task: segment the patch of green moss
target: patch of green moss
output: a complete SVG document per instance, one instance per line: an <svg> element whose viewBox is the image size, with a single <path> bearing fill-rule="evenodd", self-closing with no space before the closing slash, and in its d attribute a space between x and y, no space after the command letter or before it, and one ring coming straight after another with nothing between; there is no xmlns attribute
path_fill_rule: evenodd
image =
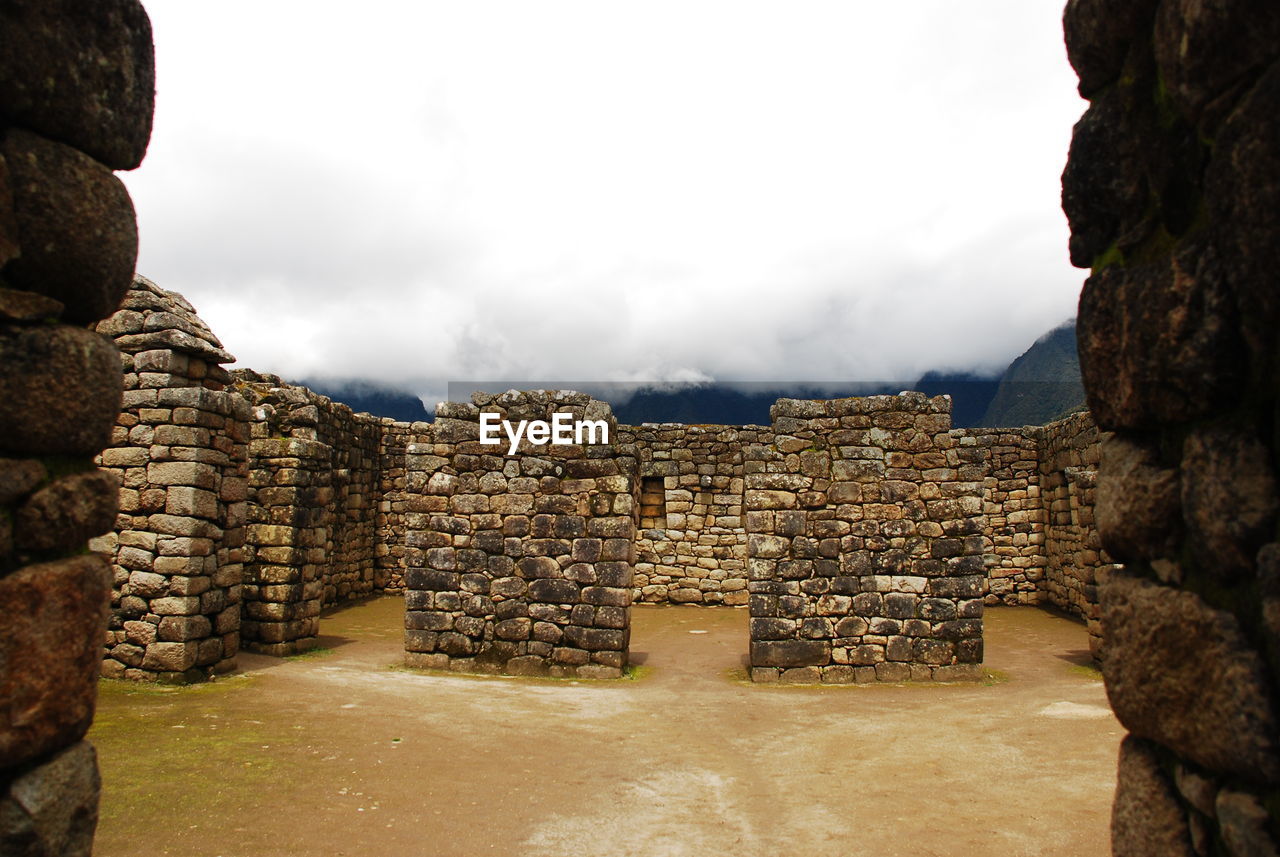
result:
<svg viewBox="0 0 1280 857"><path fill-rule="evenodd" d="M653 667L642 665L629 665L623 668L623 678L632 681L639 681L651 677L653 673Z"/></svg>
<svg viewBox="0 0 1280 857"><path fill-rule="evenodd" d="M99 811L102 824L160 828L171 821L175 795L207 817L231 812L242 804L244 792L271 787L279 773L278 754L297 740L293 732L283 732L277 724L212 713L226 709L208 704L212 694L238 693L253 684L249 677L236 677L185 687L114 680L101 680L96 718L88 737L96 747L104 786Z"/></svg>
<svg viewBox="0 0 1280 857"><path fill-rule="evenodd" d="M1097 274L1109 267L1115 265L1120 267L1124 267L1126 263L1124 252L1119 248L1118 242L1113 244L1095 258L1092 263L1091 268L1093 274Z"/></svg>
<svg viewBox="0 0 1280 857"><path fill-rule="evenodd" d="M631 667L625 667L621 678L593 678L576 676L524 675L514 675L499 673L464 672L433 668L415 667L399 663L394 663L387 666L388 670L427 676L444 677L484 682L496 681L526 683L562 683L607 685L621 681L638 680L647 676L650 668L640 667L634 668L641 671L639 675L633 677L627 673Z"/></svg>
<svg viewBox="0 0 1280 857"><path fill-rule="evenodd" d="M994 686L1000 684L1006 683L1011 679L1007 672L984 667L982 671L982 678L980 682L981 686Z"/></svg>
<svg viewBox="0 0 1280 857"><path fill-rule="evenodd" d="M1068 671L1075 675L1095 681L1102 681L1103 677L1102 673L1096 666L1077 664L1069 666Z"/></svg>
<svg viewBox="0 0 1280 857"><path fill-rule="evenodd" d="M328 647L318 646L307 650L290 655L285 656L285 660L293 661L323 658L334 653L335 650Z"/></svg>
<svg viewBox="0 0 1280 857"><path fill-rule="evenodd" d="M1130 249L1125 261L1126 264L1139 264L1160 262L1169 258L1178 248L1180 237L1173 235L1167 231L1163 225L1158 225L1145 240Z"/></svg>
<svg viewBox="0 0 1280 857"><path fill-rule="evenodd" d="M208 681L194 684L174 684L155 681L135 681L122 679L100 678L98 684L98 695L100 700L126 699L133 697L174 696L179 697L197 694L209 694L242 690L257 681L257 675L232 675L216 677Z"/></svg>

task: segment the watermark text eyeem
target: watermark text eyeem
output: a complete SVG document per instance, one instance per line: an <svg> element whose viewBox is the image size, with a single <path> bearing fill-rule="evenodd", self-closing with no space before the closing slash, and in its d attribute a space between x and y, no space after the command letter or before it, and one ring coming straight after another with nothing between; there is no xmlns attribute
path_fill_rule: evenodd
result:
<svg viewBox="0 0 1280 857"><path fill-rule="evenodd" d="M609 433L607 421L602 420L574 420L573 415L568 413L554 413L550 422L539 420L522 420L514 426L510 421L501 419L500 413L480 412L480 444L497 445L503 443L498 430L503 430L509 442L508 456L515 455L522 438L533 445L600 444L609 444Z"/></svg>

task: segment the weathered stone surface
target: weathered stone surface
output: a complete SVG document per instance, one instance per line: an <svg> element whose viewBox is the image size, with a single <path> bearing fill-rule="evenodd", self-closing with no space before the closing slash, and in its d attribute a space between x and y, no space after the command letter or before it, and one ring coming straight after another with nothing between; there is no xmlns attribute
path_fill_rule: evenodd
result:
<svg viewBox="0 0 1280 857"><path fill-rule="evenodd" d="M1112 88L1095 101L1075 126L1068 160L1062 176L1062 206L1071 228L1069 247L1072 265L1087 269L1115 243L1132 243L1141 237L1149 226L1146 221L1150 190L1139 147L1136 126L1145 118L1133 86Z"/></svg>
<svg viewBox="0 0 1280 857"><path fill-rule="evenodd" d="M754 667L772 666L781 667L819 666L827 664L830 658L830 644L819 640L780 640L776 641L752 641L751 646L751 662Z"/></svg>
<svg viewBox="0 0 1280 857"><path fill-rule="evenodd" d="M1135 735L1159 742L1200 765L1253 781L1280 782L1280 746L1262 660L1246 641L1233 614L1210 608L1199 596L1131 576L1113 575L1101 590L1102 621L1106 644L1102 669L1109 698L1118 719Z"/></svg>
<svg viewBox="0 0 1280 857"><path fill-rule="evenodd" d="M1092 97L1097 90L1119 77L1131 41L1143 25L1148 25L1157 4L1155 0L1067 0L1063 21L1068 58L1079 79L1079 93L1085 97Z"/></svg>
<svg viewBox="0 0 1280 857"><path fill-rule="evenodd" d="M1222 265L1212 244L1191 241L1169 261L1108 267L1088 278L1081 295L1077 332L1079 357L1090 408L1101 429L1151 429L1165 422L1184 422L1211 412L1236 394L1244 364L1232 298L1222 278Z"/></svg>
<svg viewBox="0 0 1280 857"><path fill-rule="evenodd" d="M1265 805L1256 795L1228 788L1219 790L1216 801L1216 816L1222 837L1232 857L1276 857L1280 852L1277 842L1271 832L1273 821Z"/></svg>
<svg viewBox="0 0 1280 857"><path fill-rule="evenodd" d="M1152 744L1130 735L1121 744L1117 777L1118 781L1112 809L1112 854L1116 857L1195 857L1188 832L1186 815L1178 801L1172 784L1162 770Z"/></svg>
<svg viewBox="0 0 1280 857"><path fill-rule="evenodd" d="M0 854L15 857L89 857L97 821L100 784L95 751L88 742L80 741L16 776L0 796Z"/></svg>
<svg viewBox="0 0 1280 857"><path fill-rule="evenodd" d="M87 152L113 169L132 169L141 163L150 136L154 101L154 53L149 18L138 0L56 0L49 2L14 0L0 9L0 30L23 35L11 41L0 60L0 113L7 121L26 126Z"/></svg>
<svg viewBox="0 0 1280 857"><path fill-rule="evenodd" d="M18 459L0 458L0 505L6 505L34 491L46 478L47 472L43 464L35 459Z"/></svg>
<svg viewBox="0 0 1280 857"><path fill-rule="evenodd" d="M1274 288L1274 276L1280 265L1280 183L1274 178L1280 174L1280 129L1273 120L1280 111L1280 63L1270 68L1222 125L1216 139L1215 156L1206 168L1204 180L1205 206L1213 223L1230 224L1230 229L1220 229L1224 264L1239 305L1240 325L1251 347L1254 362L1264 376L1271 371L1280 320L1280 292Z"/></svg>
<svg viewBox="0 0 1280 857"><path fill-rule="evenodd" d="M1226 578L1252 568L1256 552L1274 532L1277 508L1277 487L1270 453L1254 433L1228 424L1197 428L1187 436L1183 449L1181 490L1183 511L1192 548L1203 567Z"/></svg>
<svg viewBox="0 0 1280 857"><path fill-rule="evenodd" d="M157 642L147 645L142 667L157 672L182 672L194 666L197 658L198 644L193 641L184 641L180 642Z"/></svg>
<svg viewBox="0 0 1280 857"><path fill-rule="evenodd" d="M20 253L17 225L13 209L13 200L8 167L2 155L0 155L0 268ZM0 310L3 306L3 301L0 301Z"/></svg>
<svg viewBox="0 0 1280 857"><path fill-rule="evenodd" d="M0 409L0 450L29 455L56 454L93 455L106 446L121 402L122 383L119 356L110 342L91 331L63 326L0 329L0 401L7 405Z"/></svg>
<svg viewBox="0 0 1280 857"><path fill-rule="evenodd" d="M146 277L135 274L132 285L123 302L123 309L97 325L98 332L113 338L119 348L126 353L149 354L155 358L140 358L137 368L141 371L147 370L185 375L194 381L202 380L198 373L192 374L193 367L186 354L211 363L232 363L235 358L224 350L219 339L196 313L194 307L179 294L162 289ZM298 408L290 408L290 421L297 426L307 424L302 414L318 413L314 405L297 401ZM286 438L284 442L300 442L300 439ZM312 416L308 424L315 425L317 420Z"/></svg>
<svg viewBox="0 0 1280 857"><path fill-rule="evenodd" d="M114 312L132 280L137 254L137 231L133 206L125 187L107 168L73 148L30 133L10 129L0 145L9 170L21 254L2 269L8 285L43 294L64 303L66 320L92 323Z"/></svg>
<svg viewBox="0 0 1280 857"><path fill-rule="evenodd" d="M1097 526L1103 545L1111 555L1122 560L1149 559L1174 555L1182 532L1178 469L1161 466L1155 446L1141 437L1116 434L1102 441L1096 504Z"/></svg>
<svg viewBox="0 0 1280 857"><path fill-rule="evenodd" d="M1240 83L1249 73L1270 63L1280 54L1280 7L1269 0L1164 0L1155 18L1154 35L1155 57L1162 81L1170 97L1183 114L1197 122L1206 111L1212 113L1211 103L1238 91Z"/></svg>
<svg viewBox="0 0 1280 857"><path fill-rule="evenodd" d="M1257 554L1256 561L1259 592L1262 598L1262 612L1263 628L1273 664L1280 663L1280 543L1273 542L1264 546Z"/></svg>
<svg viewBox="0 0 1280 857"><path fill-rule="evenodd" d="M1157 577L1165 585L1099 570L1104 676L1116 715L1137 735L1159 743L1160 769L1177 772L1183 793L1197 811L1151 815L1156 786L1133 790L1129 813L1115 817L1116 853L1189 853L1183 830L1196 854L1275 854L1274 801L1228 800L1230 820L1212 800L1222 782L1239 793L1253 785L1276 786L1280 773L1273 705L1275 665L1280 662L1280 551L1276 547L1277 370L1280 298L1274 285L1280 254L1280 6L1269 0L1162 0L1157 4L1096 3L1106 14L1078 14L1093 3L1076 0L1066 16L1069 51L1082 76L1082 89L1099 101L1127 99L1131 106L1079 126L1064 184L1077 264L1092 253L1094 270L1080 298L1078 351L1088 399L1100 427L1142 437L1148 451L1119 448L1104 457L1096 511L1105 546L1131 560L1132 572ZM1141 215L1094 205L1112 183L1146 198ZM1096 196L1077 180L1090 177L1105 182ZM1155 5L1153 17L1136 21L1123 15ZM1123 759L1118 807L1127 787Z"/></svg>
<svg viewBox="0 0 1280 857"><path fill-rule="evenodd" d="M8 320L20 322L35 322L55 320L64 312L65 308L61 302L38 293L0 287L0 320Z"/></svg>
<svg viewBox="0 0 1280 857"><path fill-rule="evenodd" d="M610 443L586 447L547 448L531 444L510 456L476 442L480 410L493 408L510 420L546 420L556 412L591 413L612 424L610 409L580 394L561 391L510 391L498 397L477 393L475 405L455 404L443 407L426 440L407 442L405 485L410 485L417 510L406 518L406 542L422 549L402 576L407 590L406 647L415 655L410 661L455 669L616 679L627 662L634 544L634 458L618 465L616 424L610 429ZM319 409L318 426L325 423L324 409Z"/></svg>
<svg viewBox="0 0 1280 857"><path fill-rule="evenodd" d="M119 481L113 472L94 470L59 477L35 493L18 509L16 517L15 540L18 548L37 551L71 551L81 549L88 539L113 529L118 506Z"/></svg>
<svg viewBox="0 0 1280 857"><path fill-rule="evenodd" d="M102 639L111 593L111 576L107 562L99 555L88 555L28 566L0 579L0 602L11 607L4 635L0 635L0 769L22 764L82 737L92 720Z"/></svg>

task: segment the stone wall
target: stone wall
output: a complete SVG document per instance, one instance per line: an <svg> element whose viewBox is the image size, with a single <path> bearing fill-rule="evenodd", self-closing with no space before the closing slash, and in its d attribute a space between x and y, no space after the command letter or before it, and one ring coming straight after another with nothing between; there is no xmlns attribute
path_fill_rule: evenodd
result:
<svg viewBox="0 0 1280 857"><path fill-rule="evenodd" d="M988 576L986 603L990 605L1049 604L1083 620L1089 629L1091 651L1095 659L1100 658L1101 634L1098 585L1115 565L1102 548L1095 519L1096 472L1100 455L1100 436L1089 413L1085 411L1042 426L1002 429L972 429L952 431L962 449L973 448L990 469L984 485Z"/></svg>
<svg viewBox="0 0 1280 857"><path fill-rule="evenodd" d="M302 387L290 385L275 377L238 369L235 376L239 392L253 408L250 473L248 556L243 635L246 647L273 654L289 654L314 643L322 608L385 590L390 575L376 561L382 488L382 421L367 414L354 414L349 408Z"/></svg>
<svg viewBox="0 0 1280 857"><path fill-rule="evenodd" d="M987 467L978 454L968 461L950 430L950 399L907 392L900 395L818 401L780 400L772 408L774 439L746 450L744 468L750 602L751 673L754 680L849 682L978 678L982 653L982 595L985 582L982 491Z"/></svg>
<svg viewBox="0 0 1280 857"><path fill-rule="evenodd" d="M1039 464L1042 500L1045 516L1043 555L1046 564L1043 591L1046 602L1085 621L1090 635L1090 650L1095 660L1101 656L1101 611L1097 588L1115 567L1102 547L1095 516L1097 472L1101 451L1099 433L1087 410L1041 428Z"/></svg>
<svg viewBox="0 0 1280 857"><path fill-rule="evenodd" d="M621 426L620 443L634 445L642 487L652 485L658 505L646 506L642 495L633 598L639 602L745 606L746 602L746 532L743 517L743 448L773 437L770 429L756 426L687 426L679 424Z"/></svg>
<svg viewBox="0 0 1280 857"><path fill-rule="evenodd" d="M193 680L233 669L238 648L247 480L248 405L227 384L231 376L219 365L233 360L184 299L138 276L118 312L96 326L101 334L112 337L121 352L125 391L110 445L97 460L119 479L119 512L114 531L90 544L113 560L114 582L103 673L111 677Z"/></svg>
<svg viewBox="0 0 1280 857"><path fill-rule="evenodd" d="M409 490L408 451L411 445L431 443L432 433L431 424L426 422L400 423L383 418L379 450L382 490L377 513L377 542L375 546L375 580L385 582L385 591L404 591L404 570L409 566L408 515L421 509L419 495Z"/></svg>
<svg viewBox="0 0 1280 857"><path fill-rule="evenodd" d="M116 579L103 673L112 676L190 681L232 668L238 647L285 655L313 645L322 609L400 585L405 527L404 441L412 427L360 413L276 377L237 369L234 379L217 364L233 360L182 297L138 276L120 311L98 326L124 351L126 395L111 443L100 460L121 477L121 511L114 532L93 544L113 559Z"/></svg>
<svg viewBox="0 0 1280 857"><path fill-rule="evenodd" d="M1041 500L1039 458L1043 433L1037 426L1020 428L952 430L960 455L972 463L984 463L987 468L983 493L987 543L985 547L988 580L985 598L987 604L1019 605L1038 604L1044 601L1045 537L1045 512Z"/></svg>
<svg viewBox="0 0 1280 857"><path fill-rule="evenodd" d="M437 412L431 439L410 444L406 458L410 492L423 492L408 522L409 567L406 571L406 661L410 666L562 676L617 677L627 664L637 508L636 462L616 444L617 427L609 407L581 393L511 392L497 396L476 394L475 404L443 403ZM576 419L605 420L610 426L610 443L536 446L524 441L514 456L505 447L479 443L479 416L482 409L508 420L549 420L555 412L571 413Z"/></svg>
<svg viewBox="0 0 1280 857"><path fill-rule="evenodd" d="M1095 506L1102 545L1124 565L1101 585L1104 679L1113 710L1129 733L1121 748L1111 838L1115 855L1254 855L1279 851L1280 728L1275 707L1280 683L1280 544L1277 540L1277 487L1280 297L1275 281L1280 257L1280 4L1245 0L1136 2L1071 0L1065 18L1068 53L1090 107L1076 127L1063 182L1063 204L1071 226L1071 260L1092 270L1081 294L1078 327L1079 355L1090 408L1104 432Z"/></svg>
<svg viewBox="0 0 1280 857"><path fill-rule="evenodd" d="M129 195L111 171L136 167L143 158L150 133L154 87L154 61L149 20L138 2L104 0L90 4L49 1L0 5L0 199L0 602L8 606L0 646L0 854L88 856L97 817L99 781L93 747L82 739L93 718L97 677L111 589L110 565L102 555L84 552L88 540L112 529L117 506L116 478L95 468L91 459L107 445L121 401L122 375L118 353L108 340L85 327L113 313L130 284L137 251L135 221Z"/></svg>

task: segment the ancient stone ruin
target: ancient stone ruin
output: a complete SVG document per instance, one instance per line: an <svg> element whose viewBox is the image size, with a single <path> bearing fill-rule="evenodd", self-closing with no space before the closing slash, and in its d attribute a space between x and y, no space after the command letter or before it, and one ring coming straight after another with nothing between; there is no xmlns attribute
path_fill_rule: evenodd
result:
<svg viewBox="0 0 1280 857"><path fill-rule="evenodd" d="M851 682L976 679L982 657L982 611L987 604L1051 604L1086 619L1099 652L1097 584L1110 567L1093 527L1093 486L1099 443L1087 413L1044 426L1005 430L952 430L949 399L915 393L822 401L778 400L770 426L618 425L608 405L576 392L523 391L440 405L435 422L406 424L362 414L276 377L220 367L232 358L185 300L139 276L117 313L97 326L121 348L126 390L111 444L99 460L122 484L116 528L91 546L112 557L115 580L103 671L110 676L192 682L232 668L240 648L280 655L313 646L324 608L388 590L406 593L406 663L440 669L616 678L627 667L632 603L726 604L749 607L751 635L744 645L755 681ZM568 445L482 444L483 413L507 420L585 419L607 427L608 435Z"/></svg>
<svg viewBox="0 0 1280 857"><path fill-rule="evenodd" d="M150 23L137 0L34 0L0 7L0 14L0 375L0 600L7 608L0 659L0 853L88 855L99 793L94 749L82 739L92 719L97 674L192 681L232 667L241 646L281 654L310 645L323 607L379 591L405 590L408 660L435 667L609 675L625 666L631 602L749 605L754 678L834 681L966 677L980 659L983 606L1048 603L1086 618L1115 712L1130 733L1122 749L1112 831L1116 855L1275 854L1280 759L1275 706L1280 650L1280 550L1276 543L1277 260L1280 208L1280 5L1246 0L1069 0L1065 21L1067 51L1091 106L1076 129L1063 187L1073 262L1093 270L1080 300L1080 355L1092 413L1041 426L994 431L950 430L944 402L912 396L777 404L771 426L618 426L607 448L557 456L526 449L511 457L471 447L472 407L455 404L438 423L400 424L361 415L272 376L222 370L229 357L181 297L131 278L137 253L132 203L111 171L138 167L149 140L154 86ZM595 408L579 398L526 391L512 396L513 409Z"/></svg>

